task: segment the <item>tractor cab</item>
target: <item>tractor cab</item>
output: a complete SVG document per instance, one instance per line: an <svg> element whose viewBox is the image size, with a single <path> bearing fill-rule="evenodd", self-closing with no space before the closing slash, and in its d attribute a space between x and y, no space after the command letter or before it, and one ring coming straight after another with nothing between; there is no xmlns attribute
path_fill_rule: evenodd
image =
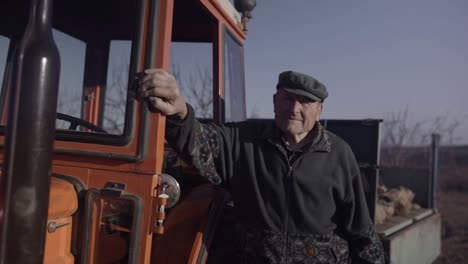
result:
<svg viewBox="0 0 468 264"><path fill-rule="evenodd" d="M147 102L137 96L138 80L147 68L163 68L175 75L183 94L194 107L197 117L217 123L246 119L243 54L243 46L252 4L241 3L224 0L108 0L97 1L7 0L0 2L0 137L2 174L0 180L0 263L87 263L205 263L209 255L214 234L228 196L225 191L198 177L196 171L182 161L164 142L165 116L149 109Z"/></svg>

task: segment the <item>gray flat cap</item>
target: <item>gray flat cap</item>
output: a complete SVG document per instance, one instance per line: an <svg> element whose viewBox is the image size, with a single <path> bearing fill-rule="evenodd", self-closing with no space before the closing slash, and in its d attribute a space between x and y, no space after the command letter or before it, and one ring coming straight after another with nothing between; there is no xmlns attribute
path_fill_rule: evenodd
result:
<svg viewBox="0 0 468 264"><path fill-rule="evenodd" d="M325 85L320 82L316 79L306 74L301 73L293 71L285 71L280 74L277 86L277 89L282 88L286 91L318 101L322 102L328 97L328 93Z"/></svg>

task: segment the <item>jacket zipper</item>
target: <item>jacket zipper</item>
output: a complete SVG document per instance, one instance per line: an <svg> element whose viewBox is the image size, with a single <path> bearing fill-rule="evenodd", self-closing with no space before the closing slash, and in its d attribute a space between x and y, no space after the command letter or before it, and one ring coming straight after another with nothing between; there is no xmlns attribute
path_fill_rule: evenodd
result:
<svg viewBox="0 0 468 264"><path fill-rule="evenodd" d="M283 230L283 234L285 241L284 240L283 251L283 259L280 264L286 264L288 263L287 256L288 251L287 248L289 241L289 218L288 216L289 212L288 205L290 188L292 176L293 167L290 163L288 155L284 152L285 150L281 148L281 147L274 143L272 143L278 150L281 154L286 162L286 163L288 167L288 172L286 176L286 186L285 190L284 207L283 225L284 224Z"/></svg>
<svg viewBox="0 0 468 264"><path fill-rule="evenodd" d="M289 159L286 154L286 158L289 169L287 176L287 182L285 198L285 214L284 218L285 230L285 243L283 251L284 257L284 263L287 264L288 262L288 256L289 252L287 249L289 242L290 235L289 231L290 227L289 210L288 205L289 205L290 195L292 184L293 179L294 181L293 175L294 165L298 163L307 153L302 153L301 155L294 160L292 165Z"/></svg>
<svg viewBox="0 0 468 264"><path fill-rule="evenodd" d="M284 262L286 264L288 263L288 257L289 251L288 253L289 235L289 198L291 186L292 178L293 180L292 171L293 173L293 168L290 164L289 159L288 161L289 171L286 177L286 184L285 205L284 226L284 232L285 240L283 252Z"/></svg>
<svg viewBox="0 0 468 264"><path fill-rule="evenodd" d="M302 153L291 165L291 163L287 154L280 147L275 144L273 144L282 154L286 161L288 168L288 173L286 177L287 181L286 182L286 190L284 202L285 213L283 218L284 228L283 233L284 231L285 242L283 248L283 259L282 263L287 264L288 262L288 253L289 233L290 224L289 217L289 207L288 209L290 191L292 183L293 177L294 164L297 164L299 160L301 160L306 153Z"/></svg>

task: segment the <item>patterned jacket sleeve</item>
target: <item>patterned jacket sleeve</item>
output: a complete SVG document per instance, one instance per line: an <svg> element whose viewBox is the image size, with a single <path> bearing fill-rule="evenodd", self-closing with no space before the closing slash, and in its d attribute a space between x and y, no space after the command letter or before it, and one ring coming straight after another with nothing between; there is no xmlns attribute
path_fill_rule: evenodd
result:
<svg viewBox="0 0 468 264"><path fill-rule="evenodd" d="M376 234L374 228L369 228L368 230L356 236L349 241L350 245L350 255L351 263L368 264L384 264L385 262L384 257L384 253L381 241Z"/></svg>
<svg viewBox="0 0 468 264"><path fill-rule="evenodd" d="M385 264L383 245L376 233L368 212L367 205L358 166L353 155L352 154L351 159L353 173L348 191L349 195L341 208L342 212L341 216L343 220L342 225L349 244L351 263L368 264Z"/></svg>
<svg viewBox="0 0 468 264"><path fill-rule="evenodd" d="M187 103L188 113L185 119L181 121L178 121L167 118L166 129L166 139L170 146L173 147L183 160L193 166L201 176L215 184L220 184L222 180L216 168L216 160L218 159L220 150L217 128L213 125L207 124L202 124L195 119L193 108Z"/></svg>

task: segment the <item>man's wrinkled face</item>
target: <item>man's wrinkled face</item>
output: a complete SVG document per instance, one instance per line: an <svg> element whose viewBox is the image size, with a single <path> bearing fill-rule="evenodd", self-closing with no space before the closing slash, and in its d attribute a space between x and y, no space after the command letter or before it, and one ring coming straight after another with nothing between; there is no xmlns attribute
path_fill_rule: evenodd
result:
<svg viewBox="0 0 468 264"><path fill-rule="evenodd" d="M287 137L303 138L313 129L315 122L319 120L322 109L322 103L308 98L290 93L280 88L274 96L274 109L276 125L278 126Z"/></svg>

